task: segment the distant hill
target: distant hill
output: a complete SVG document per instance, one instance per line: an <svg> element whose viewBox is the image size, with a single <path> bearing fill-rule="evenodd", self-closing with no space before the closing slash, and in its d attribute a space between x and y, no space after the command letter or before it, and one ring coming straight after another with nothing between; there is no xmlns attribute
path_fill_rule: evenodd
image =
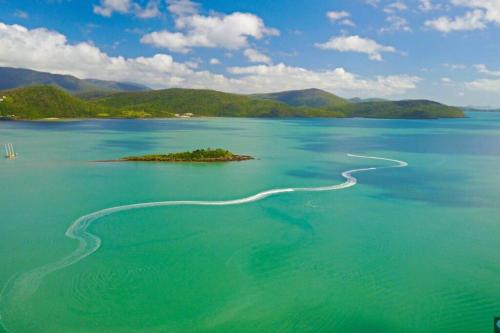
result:
<svg viewBox="0 0 500 333"><path fill-rule="evenodd" d="M349 99L350 102L354 103L358 103L375 102L380 102L389 101L389 100L381 98L367 98L363 99L358 97L353 98Z"/></svg>
<svg viewBox="0 0 500 333"><path fill-rule="evenodd" d="M103 106L117 108L127 108L131 110L141 111L153 114L158 114L159 112L176 113L193 113L198 116L241 117L331 117L342 116L342 114L337 112L322 109L293 107L277 101L257 98L250 96L227 93L210 90L205 90L173 88L169 89L141 92L119 93L93 100L93 102Z"/></svg>
<svg viewBox="0 0 500 333"><path fill-rule="evenodd" d="M390 101L355 103L343 107L343 111L350 117L379 118L417 119L457 118L461 118L464 117L464 113L460 108L448 106L436 102L425 100L404 100L400 101Z"/></svg>
<svg viewBox="0 0 500 333"><path fill-rule="evenodd" d="M83 118L94 117L103 109L98 106L79 99L60 89L50 86L28 86L30 87L19 88L11 90L1 91L2 102L0 102L0 116L7 117L13 116L14 119L36 119L57 117L58 118Z"/></svg>
<svg viewBox="0 0 500 333"><path fill-rule="evenodd" d="M176 113L193 113L197 116L256 117L335 117L342 116L342 114L330 111L317 109L294 108L279 102L256 99L248 96L225 93L207 90L181 89L171 89L141 92L118 93L108 96L90 100L83 100L53 86L31 86L22 88L0 91L0 118L25 119L58 118L133 118L174 117Z"/></svg>
<svg viewBox="0 0 500 333"><path fill-rule="evenodd" d="M84 81L99 87L118 91L143 91L152 90L149 87L135 83L121 82L113 81L109 81L94 79L86 79L82 80Z"/></svg>
<svg viewBox="0 0 500 333"><path fill-rule="evenodd" d="M318 108L331 109L351 103L347 100L320 89L308 89L304 90L297 90L263 94L252 95L257 98L278 101L294 107L303 107Z"/></svg>
<svg viewBox="0 0 500 333"><path fill-rule="evenodd" d="M291 106L298 106L325 109L339 113L346 117L387 118L422 119L447 118L464 117L463 111L458 108L447 106L436 102L424 100L412 100L394 101L378 98L371 98L367 99L355 98L348 100L319 89L308 89L304 90L287 91L275 93L253 95L254 97L279 101Z"/></svg>
<svg viewBox="0 0 500 333"><path fill-rule="evenodd" d="M54 74L27 69L4 67L0 67L0 90L11 89L36 85L52 85L64 90L72 94L93 97L121 91L140 91L149 90L147 86L131 83L127 83L89 79L80 79L70 75L66 75Z"/></svg>
<svg viewBox="0 0 500 333"><path fill-rule="evenodd" d="M471 107L467 106L469 107L462 107L460 108L466 112L500 112L500 110L499 108L485 107Z"/></svg>
<svg viewBox="0 0 500 333"><path fill-rule="evenodd" d="M121 92L87 100L79 98L54 86L31 86L20 88L0 91L0 119L10 118L16 119L65 118L139 118L173 117L177 114L192 113L196 116L231 117L262 117L273 118L296 117L351 117L384 118L423 119L465 117L461 109L426 100L373 102L357 103L343 103L335 107L331 106L324 108L316 107L292 106L278 101L259 98L252 96L234 94L208 90L184 89L175 88L171 89L136 92Z"/></svg>

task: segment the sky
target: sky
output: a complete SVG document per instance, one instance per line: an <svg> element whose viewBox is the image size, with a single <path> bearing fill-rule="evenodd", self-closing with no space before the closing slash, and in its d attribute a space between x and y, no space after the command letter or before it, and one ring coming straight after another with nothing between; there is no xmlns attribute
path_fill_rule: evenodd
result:
<svg viewBox="0 0 500 333"><path fill-rule="evenodd" d="M141 83L156 89L173 87L204 88L237 93L257 93L312 88L320 88L343 97L380 97L392 99L430 99L449 104L500 107L500 0L227 0L0 0L0 66L27 68L61 74L70 74L78 77Z"/></svg>

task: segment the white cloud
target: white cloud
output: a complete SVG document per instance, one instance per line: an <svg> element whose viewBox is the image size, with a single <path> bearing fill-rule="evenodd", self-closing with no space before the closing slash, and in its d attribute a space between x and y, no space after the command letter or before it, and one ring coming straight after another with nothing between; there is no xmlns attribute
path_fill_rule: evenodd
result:
<svg viewBox="0 0 500 333"><path fill-rule="evenodd" d="M343 25L354 26L356 26L355 25L350 18L351 14L349 12L343 11L328 11L326 15L330 20L331 22L335 22Z"/></svg>
<svg viewBox="0 0 500 333"><path fill-rule="evenodd" d="M189 0L167 0L168 9L172 14L181 16L197 14L199 9L199 4L196 3Z"/></svg>
<svg viewBox="0 0 500 333"><path fill-rule="evenodd" d="M158 3L156 0L150 0L144 9L139 5L131 0L100 0L100 5L93 5L94 13L103 16L107 17L111 17L113 13L126 14L132 13L141 18L150 18L159 16L160 14Z"/></svg>
<svg viewBox="0 0 500 333"><path fill-rule="evenodd" d="M345 36L333 37L325 43L319 43L315 44L318 48L327 50L330 49L336 50L342 52L354 52L365 53L369 55L369 59L379 61L383 61L381 53L386 52L392 53L396 51L394 47L390 46L386 46L379 44L375 41L370 39L366 39L355 35L352 36Z"/></svg>
<svg viewBox="0 0 500 333"><path fill-rule="evenodd" d="M382 33L396 31L411 32L412 30L408 22L405 18L399 16L393 15L386 17L386 22L389 23L389 26L380 29L379 31Z"/></svg>
<svg viewBox="0 0 500 333"><path fill-rule="evenodd" d="M140 39L141 43L146 44L150 44L155 46L159 48L167 48L173 51L182 53L186 53L190 51L190 47L195 46L214 47L215 45L210 43L206 40L198 39L195 36L191 37L186 36L179 32L172 32L165 30L161 31L156 31L145 35Z"/></svg>
<svg viewBox="0 0 500 333"><path fill-rule="evenodd" d="M78 77L142 83L155 88L177 87L196 88L205 88L238 93L252 93L291 89L299 89L317 87L347 96L363 95L368 96L376 95L383 96L397 95L416 88L420 78L406 75L378 76L374 78L365 78L349 72L341 68L323 71L316 71L279 64L229 68L228 73L234 77L214 73L204 70L196 70L196 60L183 63L175 61L171 55L159 54L149 57L126 58L121 56L110 56L92 44L87 42L72 44L60 33L42 28L31 30L19 25L7 25L0 22L0 66L21 67L61 74L70 74Z"/></svg>
<svg viewBox="0 0 500 333"><path fill-rule="evenodd" d="M200 15L196 11L197 9L192 2L184 0L185 1L170 1L169 9L175 16L175 26L178 31L174 32L166 30L157 31L144 35L141 39L141 43L148 44L161 48L165 48L175 52L187 53L194 47L239 49L247 46L249 37L259 40L266 36L276 36L280 34L278 30L266 27L262 19L254 14L237 12L228 15L218 14L214 14L207 16Z"/></svg>
<svg viewBox="0 0 500 333"><path fill-rule="evenodd" d="M270 57L254 49L248 48L243 53L246 58L251 62L256 63L264 63L269 64L272 62Z"/></svg>
<svg viewBox="0 0 500 333"><path fill-rule="evenodd" d="M400 1L396 1L396 2L391 3L384 8L384 12L391 14L392 14L398 11L406 11L408 8L406 4L404 2Z"/></svg>
<svg viewBox="0 0 500 333"><path fill-rule="evenodd" d="M500 78L500 70L492 70L488 69L486 65L482 64L478 64L473 66L478 72L489 76L499 76Z"/></svg>
<svg viewBox="0 0 500 333"><path fill-rule="evenodd" d="M500 25L500 0L451 0L451 5L469 8L469 10L462 16L452 18L445 16L440 17L434 20L430 20L425 23L426 26L445 33L454 31L483 29L486 28L488 23L493 23Z"/></svg>
<svg viewBox="0 0 500 333"><path fill-rule="evenodd" d="M20 25L7 25L0 22L0 66L21 67L61 74L69 74L84 78L94 78L124 81L134 81L154 86L166 85L177 81L177 77L186 77L194 74L187 65L175 62L170 55L160 54L150 57L125 58L121 56L111 57L89 42L70 44L64 35L44 28L30 30Z"/></svg>
<svg viewBox="0 0 500 333"><path fill-rule="evenodd" d="M201 59L195 59L191 60L184 62L185 65L192 69L196 69L199 68L200 64L202 63Z"/></svg>
<svg viewBox="0 0 500 333"><path fill-rule="evenodd" d="M217 58L211 58L209 62L212 65L217 65L221 64L220 60Z"/></svg>
<svg viewBox="0 0 500 333"><path fill-rule="evenodd" d="M345 11L330 11L326 14L329 19L334 22L338 21L342 19L350 17L350 13L349 13Z"/></svg>
<svg viewBox="0 0 500 333"><path fill-rule="evenodd" d="M453 18L443 16L433 20L429 20L425 22L425 26L430 28L436 30L446 33L454 31L473 30L479 29L483 29L487 26L484 21L484 13L479 10L475 10L466 13L465 15Z"/></svg>
<svg viewBox="0 0 500 333"><path fill-rule="evenodd" d="M94 5L94 13L104 16L109 17L115 12L123 14L128 13L132 5L131 0L101 0L100 5Z"/></svg>
<svg viewBox="0 0 500 333"><path fill-rule="evenodd" d="M489 22L493 22L500 25L500 0L451 0L452 4L456 6L460 6L467 7L473 9L481 10L484 15L484 20Z"/></svg>
<svg viewBox="0 0 500 333"><path fill-rule="evenodd" d="M250 91L272 91L281 90L304 89L314 87L322 89L348 97L353 97L357 95L363 95L367 96L372 95L385 96L398 95L408 90L415 89L420 78L413 76L402 75L390 76L378 76L374 79L366 79L349 72L342 68L337 68L333 70L317 71L308 70L303 68L289 66L282 63L275 65L260 65L245 67L231 67L227 69L231 74L242 75Z"/></svg>
<svg viewBox="0 0 500 333"><path fill-rule="evenodd" d="M452 82L452 80L451 79L447 77L443 77L442 79L441 77L441 82L447 84L453 83Z"/></svg>
<svg viewBox="0 0 500 333"><path fill-rule="evenodd" d="M465 84L468 89L481 91L488 92L500 92L500 79L479 79L474 81L466 82L466 84Z"/></svg>
<svg viewBox="0 0 500 333"><path fill-rule="evenodd" d="M137 5L134 5L134 10L136 15L140 18L152 18L157 17L161 15L158 4L156 1L150 1L145 8L142 8Z"/></svg>

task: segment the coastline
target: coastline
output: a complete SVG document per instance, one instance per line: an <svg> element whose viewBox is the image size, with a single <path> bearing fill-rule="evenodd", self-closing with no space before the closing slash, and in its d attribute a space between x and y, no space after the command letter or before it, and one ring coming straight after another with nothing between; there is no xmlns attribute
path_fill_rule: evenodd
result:
<svg viewBox="0 0 500 333"><path fill-rule="evenodd" d="M239 162L252 160L255 160L255 158L251 156L245 155L237 155L230 159L211 159L189 160L155 160L139 159L141 158L135 159L129 159L121 158L123 159L105 160L97 160L93 162L100 163L119 163L130 162L153 163L210 163L216 163Z"/></svg>
<svg viewBox="0 0 500 333"><path fill-rule="evenodd" d="M361 117L357 116L351 117L299 117L295 116L291 117L253 117L209 116L198 116L186 118L178 117L160 117L138 118L124 118L114 117L98 118L94 117L84 118L48 118L26 119L4 119L0 118L0 122L68 122L75 121L98 120L140 120L145 121L168 120L182 121L199 120L204 120L224 118L231 119L254 119L277 120L300 120L323 119L351 119L384 120L407 120L411 121L418 120L435 120L458 119L467 119L471 117L466 114L461 117L449 117L415 118L408 118L400 117L402 118L390 117ZM500 112L490 111L471 111L476 113L483 112L496 113L500 113Z"/></svg>

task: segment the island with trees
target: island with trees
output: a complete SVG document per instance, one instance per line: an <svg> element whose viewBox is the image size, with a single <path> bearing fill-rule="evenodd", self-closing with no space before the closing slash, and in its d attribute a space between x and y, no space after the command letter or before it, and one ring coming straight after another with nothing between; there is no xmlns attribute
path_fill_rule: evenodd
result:
<svg viewBox="0 0 500 333"><path fill-rule="evenodd" d="M253 157L246 155L237 155L227 150L219 148L215 149L207 148L209 149L199 149L192 151L173 153L136 156L125 157L115 161L126 162L219 162L242 161L255 159Z"/></svg>

